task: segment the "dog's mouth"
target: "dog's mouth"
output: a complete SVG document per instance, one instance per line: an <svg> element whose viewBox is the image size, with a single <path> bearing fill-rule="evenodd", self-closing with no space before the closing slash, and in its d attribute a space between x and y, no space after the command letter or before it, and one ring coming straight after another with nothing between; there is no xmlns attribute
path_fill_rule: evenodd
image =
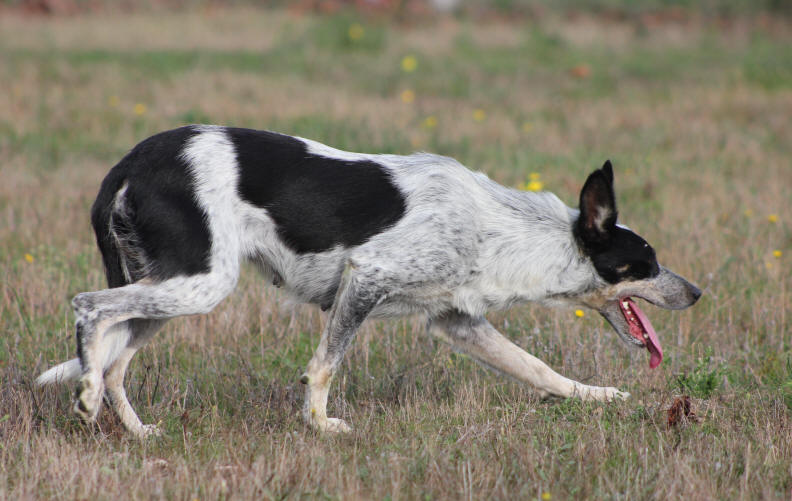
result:
<svg viewBox="0 0 792 501"><path fill-rule="evenodd" d="M645 347L650 352L650 360L649 365L651 369L655 368L662 362L663 354L656 332L645 314L630 297L625 297L618 300L618 305L626 323L630 334L635 341L640 345Z"/></svg>

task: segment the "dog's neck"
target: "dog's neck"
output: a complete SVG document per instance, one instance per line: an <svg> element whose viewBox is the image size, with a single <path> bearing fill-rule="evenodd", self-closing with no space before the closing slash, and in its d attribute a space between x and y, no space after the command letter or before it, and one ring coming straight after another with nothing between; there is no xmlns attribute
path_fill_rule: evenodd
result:
<svg viewBox="0 0 792 501"><path fill-rule="evenodd" d="M592 283L592 274L596 273L590 261L581 251L575 239L572 229L579 212L567 206L551 193L529 193L502 187L494 183L485 183L491 198L492 210L483 209L479 215L480 233L485 236L479 246L476 286L481 289L481 297L475 301L470 297L470 309L504 309L517 303L536 301L549 306L562 306L574 304L569 298L577 295Z"/></svg>

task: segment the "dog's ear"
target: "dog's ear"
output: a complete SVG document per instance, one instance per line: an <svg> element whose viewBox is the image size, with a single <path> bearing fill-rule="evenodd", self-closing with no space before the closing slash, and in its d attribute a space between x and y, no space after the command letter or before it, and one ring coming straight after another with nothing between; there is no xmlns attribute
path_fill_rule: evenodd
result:
<svg viewBox="0 0 792 501"><path fill-rule="evenodd" d="M614 176L611 163L609 159L601 168L591 173L582 188L580 196L580 216L577 223L577 233L585 244L596 246L604 244L609 240L612 228L616 225L617 215L613 185Z"/></svg>

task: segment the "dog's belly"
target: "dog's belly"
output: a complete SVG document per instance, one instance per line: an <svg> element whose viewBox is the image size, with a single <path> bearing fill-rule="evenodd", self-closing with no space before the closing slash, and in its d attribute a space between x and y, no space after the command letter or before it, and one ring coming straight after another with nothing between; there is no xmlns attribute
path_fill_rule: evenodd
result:
<svg viewBox="0 0 792 501"><path fill-rule="evenodd" d="M292 259L284 260L290 264L283 267L284 262L276 263L260 256L254 260L260 271L271 283L287 292L300 302L319 305L325 311L332 306L348 258L349 250L338 248L330 252L316 254L292 255ZM375 307L370 316L380 318L390 318L416 314L435 315L453 309L454 299L453 292L436 285L424 288L411 289L408 293L386 295L380 304Z"/></svg>
<svg viewBox="0 0 792 501"><path fill-rule="evenodd" d="M342 248L323 253L287 256L286 259L277 260L269 259L265 256L259 256L254 260L262 274L276 286L282 288L300 302L320 305L323 309L329 308L332 304L342 276L344 264L346 260L346 253Z"/></svg>
<svg viewBox="0 0 792 501"><path fill-rule="evenodd" d="M380 318L392 318L418 314L423 314L433 317L453 309L453 304L451 296L447 294L437 295L414 295L398 295L390 297L386 297L370 314L371 317Z"/></svg>
<svg viewBox="0 0 792 501"><path fill-rule="evenodd" d="M326 310L332 306L346 266L353 257L357 263L373 264L378 257L378 250L361 252L361 246L348 248L338 244L332 249L321 252L298 253L286 245L277 231L277 227L264 210L243 205L243 248L247 258L255 263L269 282L281 288L299 302L315 304ZM388 277L392 283L386 289L386 294L369 315L381 318L420 314L436 315L461 306L466 312L470 297L463 301L457 297L460 286L470 278L463 271L426 276L416 281L409 258L403 263L390 267L403 271L404 276L392 275ZM485 309L477 305L480 301L471 301L476 303L475 312ZM462 271L466 266L455 266Z"/></svg>

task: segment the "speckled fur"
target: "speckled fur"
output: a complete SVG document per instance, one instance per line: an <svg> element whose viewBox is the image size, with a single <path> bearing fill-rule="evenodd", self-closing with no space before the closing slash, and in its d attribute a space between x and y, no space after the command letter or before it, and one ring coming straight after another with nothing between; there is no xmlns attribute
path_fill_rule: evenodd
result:
<svg viewBox="0 0 792 501"><path fill-rule="evenodd" d="M390 317L411 314L427 315L433 333L485 364L550 394L605 400L628 396L614 388L590 387L564 378L496 332L483 316L486 311L530 301L552 306L596 306L597 301L613 300L619 292L601 278L575 240L572 228L579 214L550 193L530 193L506 188L446 157L422 153L405 156L350 153L299 137L312 155L350 161L369 160L385 169L406 200L406 211L395 224L351 249L338 246L324 252L298 254L279 239L276 226L266 210L247 203L237 192L238 171L234 147L223 127L195 126L198 133L190 139L181 155L190 164L195 183L195 199L205 212L211 238L210 270L206 273L176 277L158 282L143 280L117 288L79 294L74 298L81 371L76 371L75 359L50 369L39 378L40 384L80 377L75 410L89 421L95 418L106 382L110 401L128 429L137 436L148 436L157 430L141 424L123 393L123 374L135 351L150 338L166 318L209 312L235 288L242 260L253 260L264 274L299 300L331 309L326 329L301 381L307 385L304 415L307 422L324 431L346 431L350 429L344 421L325 416L329 384L360 324L369 316ZM134 235L116 235L127 248L134 245ZM145 256L127 265L145 269ZM684 293L677 282L659 287ZM656 290L658 283L648 279L641 287ZM121 205L126 185L116 195Z"/></svg>

